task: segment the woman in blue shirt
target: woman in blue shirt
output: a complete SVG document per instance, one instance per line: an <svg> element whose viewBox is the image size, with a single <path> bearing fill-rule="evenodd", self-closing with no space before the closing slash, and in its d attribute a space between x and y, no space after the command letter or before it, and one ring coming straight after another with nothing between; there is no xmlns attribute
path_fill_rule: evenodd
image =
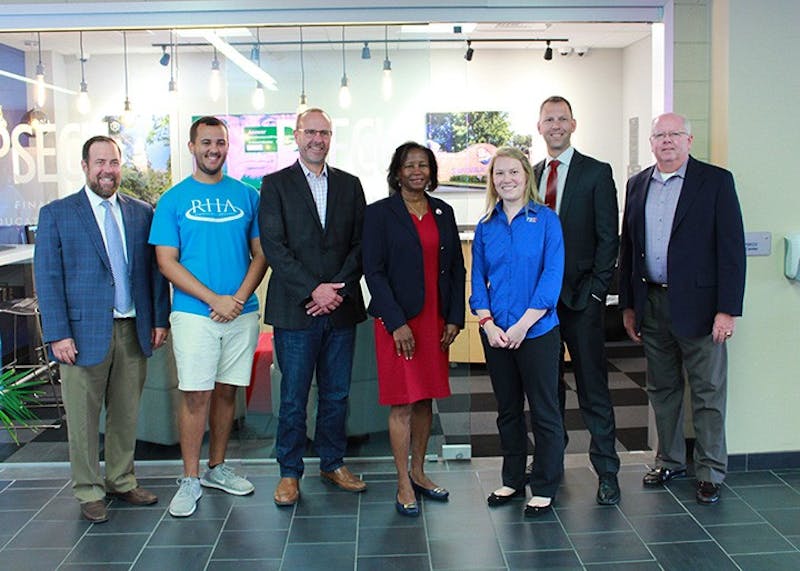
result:
<svg viewBox="0 0 800 571"><path fill-rule="evenodd" d="M472 251L472 282L471 309L479 318L486 361L498 407L498 426L504 458L502 472L503 486L491 494L487 501L490 506L502 505L517 497L525 497L525 474L528 440L523 408L527 396L536 447L534 467L530 482L533 497L525 507L525 516L536 517L549 511L563 471L564 434L557 393L560 341L556 307L562 284L564 264L563 236L558 216L541 202L536 191L531 165L526 156L517 149L504 147L498 149L490 164L487 179L486 212L476 228Z"/></svg>

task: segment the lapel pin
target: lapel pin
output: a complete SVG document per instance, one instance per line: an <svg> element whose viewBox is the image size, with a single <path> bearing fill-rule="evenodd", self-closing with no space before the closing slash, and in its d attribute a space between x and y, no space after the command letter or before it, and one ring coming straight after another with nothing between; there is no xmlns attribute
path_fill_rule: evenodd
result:
<svg viewBox="0 0 800 571"><path fill-rule="evenodd" d="M441 215L442 213L441 209L437 208L435 211L436 216L437 215Z"/></svg>

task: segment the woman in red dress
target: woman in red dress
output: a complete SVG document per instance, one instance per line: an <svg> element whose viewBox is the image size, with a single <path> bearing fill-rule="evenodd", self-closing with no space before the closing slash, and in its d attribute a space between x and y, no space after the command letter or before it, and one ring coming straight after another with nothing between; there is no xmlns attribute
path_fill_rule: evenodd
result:
<svg viewBox="0 0 800 571"><path fill-rule="evenodd" d="M391 195L367 207L362 242L365 278L372 297L368 312L375 317L375 340L378 365L379 403L391 406L389 425L390 440L398 474L398 488L395 507L400 514L414 517L419 515L415 491L432 500L447 501L449 492L433 483L424 472L423 464L432 422L432 399L450 396L448 348L464 325L464 295L465 271L458 232L452 208L442 201L427 194L437 187L437 166L432 150L410 141L395 149L387 177ZM410 473L408 467L409 450L411 454Z"/></svg>

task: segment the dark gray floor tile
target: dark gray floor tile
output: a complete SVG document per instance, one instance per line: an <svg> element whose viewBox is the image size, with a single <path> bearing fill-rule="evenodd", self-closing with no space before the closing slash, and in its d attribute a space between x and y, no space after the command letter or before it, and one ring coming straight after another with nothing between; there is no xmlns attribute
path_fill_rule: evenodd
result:
<svg viewBox="0 0 800 571"><path fill-rule="evenodd" d="M11 489L38 489L38 488L59 490L68 484L70 480L62 479L33 479L29 480L16 480L11 483L8 488Z"/></svg>
<svg viewBox="0 0 800 571"><path fill-rule="evenodd" d="M743 555L735 556L734 559L743 571L767 571L800 569L800 553L795 552L793 553L779 553L771 554Z"/></svg>
<svg viewBox="0 0 800 571"><path fill-rule="evenodd" d="M133 571L151 571L155 569L161 569L173 571L194 571L204 568L209 559L212 547L208 546L201 546L197 547L149 547L144 549L132 567Z"/></svg>
<svg viewBox="0 0 800 571"><path fill-rule="evenodd" d="M371 482L368 484L368 488L361 496L362 505L367 503L384 502L394 502L397 491L397 484L396 479L392 481L385 481ZM330 492L330 488L326 491Z"/></svg>
<svg viewBox="0 0 800 571"><path fill-rule="evenodd" d="M211 560L206 568L206 571L279 571L281 568L281 559L263 559L261 560Z"/></svg>
<svg viewBox="0 0 800 571"><path fill-rule="evenodd" d="M10 488L0 493L0 510L22 510L31 509L38 510L54 496L50 490L32 489L16 489Z"/></svg>
<svg viewBox="0 0 800 571"><path fill-rule="evenodd" d="M356 542L357 521L355 517L296 517L293 521L288 539L289 543L319 543L342 542Z"/></svg>
<svg viewBox="0 0 800 571"><path fill-rule="evenodd" d="M299 544L288 545L284 556L282 569L289 570L318 571L327 571L350 570L354 568L355 562L355 543L341 543L337 544L305 545Z"/></svg>
<svg viewBox="0 0 800 571"><path fill-rule="evenodd" d="M794 546L785 539L769 525L765 524L752 524L713 526L706 527L706 531L713 536L724 550L730 554L749 554L767 552L794 551Z"/></svg>
<svg viewBox="0 0 800 571"><path fill-rule="evenodd" d="M505 505L493 508L488 508L489 515L495 524L510 523L530 523L532 519L524 517L525 500L514 500ZM536 522L553 522L557 521L555 510L551 510L542 516L535 519Z"/></svg>
<svg viewBox="0 0 800 571"><path fill-rule="evenodd" d="M623 513L627 516L632 516L658 514L662 515L673 514L686 514L686 509L682 503L675 499L673 495L666 491L644 493L640 492L623 494L619 506Z"/></svg>
<svg viewBox="0 0 800 571"><path fill-rule="evenodd" d="M655 561L649 561L645 562L608 563L598 564L592 564L584 566L586 570L597 571L661 571L662 567Z"/></svg>
<svg viewBox="0 0 800 571"><path fill-rule="evenodd" d="M38 512L31 510L2 510L0 513L0 523L1 521L4 534L13 535L31 520L31 518Z"/></svg>
<svg viewBox="0 0 800 571"><path fill-rule="evenodd" d="M414 518L400 515L396 510L393 503L387 503L383 504L363 504L359 510L359 528L378 527L423 527L423 517L418 517Z"/></svg>
<svg viewBox="0 0 800 571"><path fill-rule="evenodd" d="M82 520L80 505L74 498L70 498L57 496L40 510L35 517L36 520L65 521L73 521Z"/></svg>
<svg viewBox="0 0 800 571"><path fill-rule="evenodd" d="M85 533L92 524L86 521L62 522L32 521L23 527L20 532L7 546L12 549L23 548L61 548L71 548Z"/></svg>
<svg viewBox="0 0 800 571"><path fill-rule="evenodd" d="M779 471L775 474L783 481L794 488L800 491L800 470L794 470L790 471Z"/></svg>
<svg viewBox="0 0 800 571"><path fill-rule="evenodd" d="M710 539L708 535L689 515L668 515L664 516L641 516L629 519L637 532L646 543L667 543L687 541L701 541Z"/></svg>
<svg viewBox="0 0 800 571"><path fill-rule="evenodd" d="M241 506L236 505L232 507L230 514L225 524L225 531L246 530L266 530L289 529L294 511L294 509L286 507L279 507L274 504L270 506L255 505Z"/></svg>
<svg viewBox="0 0 800 571"><path fill-rule="evenodd" d="M71 550L62 548L42 549L9 549L7 548L0 551L0 560L4 569L15 570L36 571L52 571L57 568Z"/></svg>
<svg viewBox="0 0 800 571"><path fill-rule="evenodd" d="M605 533L584 533L569 535L583 564L606 562L646 561L653 558L647 548L633 531L617 531Z"/></svg>
<svg viewBox="0 0 800 571"><path fill-rule="evenodd" d="M396 555L405 554L426 554L428 550L424 529L420 528L403 527L401 528L364 528L359 531L358 538L358 556Z"/></svg>
<svg viewBox="0 0 800 571"><path fill-rule="evenodd" d="M695 497L696 491L696 480L693 478L681 478L669 482L664 487L677 497L680 501L696 501ZM723 497L730 494L725 493L730 491L723 485L722 492Z"/></svg>
<svg viewBox="0 0 800 571"><path fill-rule="evenodd" d="M714 542L696 542L649 545L650 549L665 571L721 571L736 570L737 568L729 556L724 553Z"/></svg>
<svg viewBox="0 0 800 571"><path fill-rule="evenodd" d="M571 548L569 541L560 524L556 522L546 523L498 524L495 529L503 551L529 551L549 549L560 549Z"/></svg>
<svg viewBox="0 0 800 571"><path fill-rule="evenodd" d="M532 569L541 570L551 569L568 570L579 570L583 569L574 551L570 549L568 550L530 551L510 552L506 552L506 559L510 570L522 570L527 571Z"/></svg>
<svg viewBox="0 0 800 571"><path fill-rule="evenodd" d="M800 549L800 535L795 535L791 536L787 536L787 538L796 548Z"/></svg>
<svg viewBox="0 0 800 571"><path fill-rule="evenodd" d="M132 568L131 567L130 563L90 563L82 562L80 563L71 563L63 564L58 567L59 571L63 570L84 571L126 571Z"/></svg>
<svg viewBox="0 0 800 571"><path fill-rule="evenodd" d="M757 510L763 509L780 508L800 507L800 493L789 486L783 485L778 486L769 486L742 488L737 489L736 492L742 499Z"/></svg>
<svg viewBox="0 0 800 571"><path fill-rule="evenodd" d="M800 509L764 509L757 512L762 516L780 532L785 535L800 535Z"/></svg>
<svg viewBox="0 0 800 571"><path fill-rule="evenodd" d="M556 508L556 512L568 534L592 532L629 530L630 526L621 513L616 507L595 506L591 506L562 509Z"/></svg>
<svg viewBox="0 0 800 571"><path fill-rule="evenodd" d="M132 563L148 538L148 534L116 534L114 535L87 535L80 540L68 557L66 562L71 563Z"/></svg>
<svg viewBox="0 0 800 571"><path fill-rule="evenodd" d="M109 511L109 520L101 525L95 525L90 528L89 533L94 534L121 533L150 533L164 516L164 510L130 508L132 509L114 510Z"/></svg>
<svg viewBox="0 0 800 571"><path fill-rule="evenodd" d="M312 494L302 494L295 508L295 516L355 516L357 512L359 504L359 498L357 494L341 492L342 493Z"/></svg>
<svg viewBox="0 0 800 571"><path fill-rule="evenodd" d="M158 526L148 542L148 547L161 546L213 546L216 542L223 525L223 520L210 520L187 518L180 519L174 518L165 518Z"/></svg>
<svg viewBox="0 0 800 571"><path fill-rule="evenodd" d="M470 538L478 535L495 534L495 529L487 516L483 518L474 518L461 520L457 520L442 518L426 518L426 525L428 538L432 540L439 540L463 538Z"/></svg>
<svg viewBox="0 0 800 571"><path fill-rule="evenodd" d="M635 493L640 492L655 492L662 491L664 487L645 487L642 481L644 476L648 470L642 467L636 470L622 471L618 472L618 479L623 495L627 490ZM681 478L676 480L672 482L679 482L687 478Z"/></svg>
<svg viewBox="0 0 800 571"><path fill-rule="evenodd" d="M494 535L485 537L474 537L469 543L459 539L430 541L430 552L433 569L472 569L503 568L505 565L500 548Z"/></svg>
<svg viewBox="0 0 800 571"><path fill-rule="evenodd" d="M752 523L763 522L764 518L746 504L741 499L734 497L728 497L714 505L705 505L694 502L687 502L684 504L686 508L701 525L712 525L731 524Z"/></svg>
<svg viewBox="0 0 800 571"><path fill-rule="evenodd" d="M288 531L276 531L265 533L259 529L255 531L223 531L220 536L216 547L212 555L212 559L278 559L282 556L286 542Z"/></svg>
<svg viewBox="0 0 800 571"><path fill-rule="evenodd" d="M401 556L358 557L356 564L357 571L418 571L431 568L428 555L404 555Z"/></svg>
<svg viewBox="0 0 800 571"><path fill-rule="evenodd" d="M751 472L733 472L728 474L725 479L725 484L732 488L765 485L778 485L783 484L776 475L769 471L753 471Z"/></svg>

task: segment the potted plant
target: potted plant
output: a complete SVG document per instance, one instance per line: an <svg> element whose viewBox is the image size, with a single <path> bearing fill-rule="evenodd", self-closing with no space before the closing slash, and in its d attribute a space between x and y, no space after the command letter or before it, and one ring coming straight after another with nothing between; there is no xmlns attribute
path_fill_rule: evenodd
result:
<svg viewBox="0 0 800 571"><path fill-rule="evenodd" d="M26 380L29 375L27 371L18 372L13 369L3 370L0 376L0 421L16 444L20 444L17 436L16 429L21 427L28 428L31 422L40 420L29 407L39 404L39 391L42 381L34 376Z"/></svg>

